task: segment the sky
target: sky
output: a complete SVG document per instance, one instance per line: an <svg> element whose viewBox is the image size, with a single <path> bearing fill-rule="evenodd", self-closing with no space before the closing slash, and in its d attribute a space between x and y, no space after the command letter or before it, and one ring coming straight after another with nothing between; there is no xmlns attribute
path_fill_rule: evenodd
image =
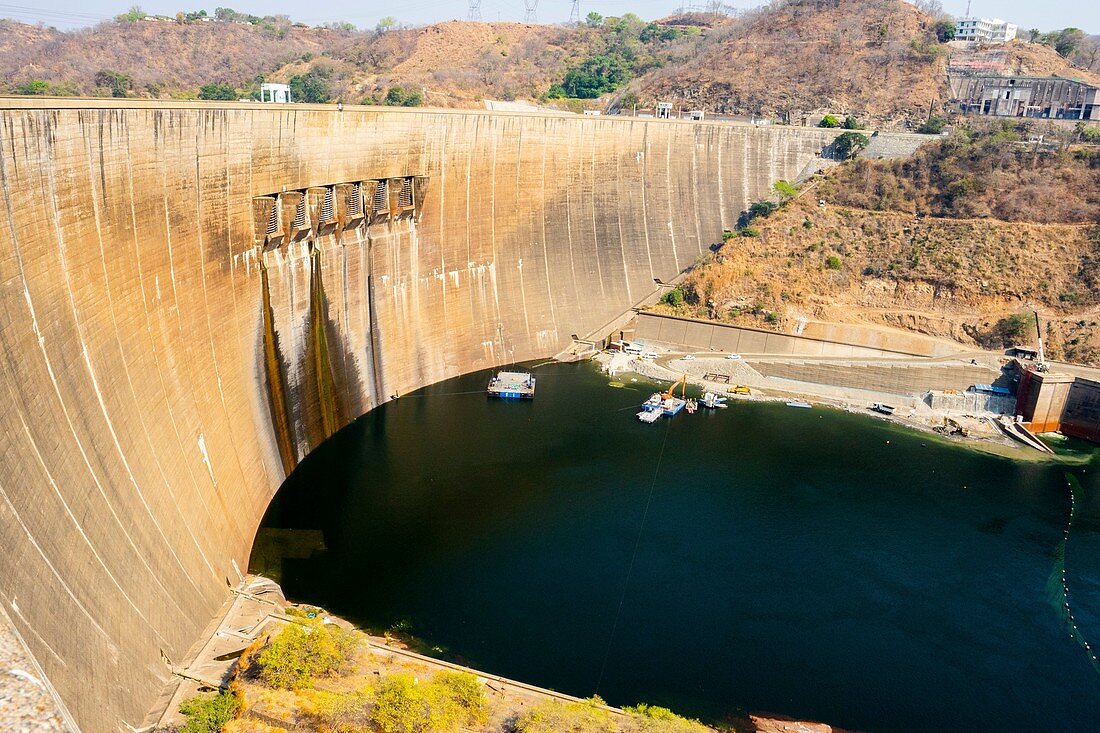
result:
<svg viewBox="0 0 1100 733"><path fill-rule="evenodd" d="M399 2L379 0L325 0L321 2L303 3L298 0L214 0L208 7L200 0L135 0L148 13L174 15L176 11L204 8L211 13L218 4L257 15L286 14L295 20L315 24L331 21L346 21L362 28L372 28L381 17L393 16L402 24L416 25L468 17L469 2L480 2L482 20L523 21L526 4L537 3L537 20L551 23L566 22L573 0L403 0ZM1100 3L1095 0L1062 0L1053 4L1043 0L971 0L971 14L980 17L996 17L1016 23L1022 28L1052 29L1075 26L1100 35ZM40 22L63 30L90 25L125 11L133 0L0 0L0 16L28 22ZM707 0L579 0L582 17L592 11L611 16L633 12L647 19L658 18L669 14L683 5L706 5ZM959 17L965 15L968 0L941 0L946 11ZM758 0L724 0L729 4L742 9L762 4Z"/></svg>

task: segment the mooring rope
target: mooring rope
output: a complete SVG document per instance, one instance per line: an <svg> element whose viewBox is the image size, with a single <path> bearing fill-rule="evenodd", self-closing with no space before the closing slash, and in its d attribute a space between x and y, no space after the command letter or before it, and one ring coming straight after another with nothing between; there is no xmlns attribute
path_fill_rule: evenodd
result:
<svg viewBox="0 0 1100 733"><path fill-rule="evenodd" d="M1055 551L1055 563L1048 586L1051 590L1051 600L1057 608L1071 638L1085 650L1094 669L1100 673L1100 662L1096 652L1082 634L1075 619L1070 602L1070 595L1065 564L1065 554L1073 525L1077 516L1076 496L1074 490L1076 479L1073 475L1066 473L1070 502L1070 511L1061 541Z"/></svg>
<svg viewBox="0 0 1100 733"><path fill-rule="evenodd" d="M624 605L644 530L657 483L672 420L666 420L666 430L663 437L646 503L643 512L634 545L632 555L627 570L618 606L601 666L600 672L594 694L598 695L602 684Z"/></svg>

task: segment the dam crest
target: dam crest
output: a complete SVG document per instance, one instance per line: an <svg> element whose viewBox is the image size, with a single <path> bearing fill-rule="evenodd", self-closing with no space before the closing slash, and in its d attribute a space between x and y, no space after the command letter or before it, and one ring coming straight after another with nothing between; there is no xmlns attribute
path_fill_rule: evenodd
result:
<svg viewBox="0 0 1100 733"><path fill-rule="evenodd" d="M457 111L91 100L6 100L0 107L0 172L5 223L0 229L0 376L9 405L0 415L6 444L0 458L0 605L46 678L72 727L90 733L136 728L245 569L257 526L281 481L305 455L348 422L397 395L465 372L552 355L581 335L593 333L707 254L748 205L814 164L838 133L804 128Z"/></svg>

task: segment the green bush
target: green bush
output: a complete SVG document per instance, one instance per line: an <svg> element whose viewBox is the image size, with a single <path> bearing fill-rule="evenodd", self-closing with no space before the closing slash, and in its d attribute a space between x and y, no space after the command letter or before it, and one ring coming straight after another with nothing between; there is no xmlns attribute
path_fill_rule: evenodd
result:
<svg viewBox="0 0 1100 733"><path fill-rule="evenodd" d="M675 308L683 306L685 299L682 288L676 287L664 294L660 299L660 303Z"/></svg>
<svg viewBox="0 0 1100 733"><path fill-rule="evenodd" d="M933 115L926 120L917 130L918 133L925 134L940 134L947 124L947 120L940 116Z"/></svg>
<svg viewBox="0 0 1100 733"><path fill-rule="evenodd" d="M449 733L458 729L484 723L487 719L487 704L483 690L476 678L469 674L444 672L437 675L430 681L421 683L409 673L398 673L379 679L374 690L374 705L371 715L372 724L383 733Z"/></svg>
<svg viewBox="0 0 1100 733"><path fill-rule="evenodd" d="M618 730L609 712L602 708L604 701L597 696L584 701L567 703L555 700L545 701L536 705L518 718L514 726L515 733L611 733Z"/></svg>
<svg viewBox="0 0 1100 733"><path fill-rule="evenodd" d="M389 89L383 101L384 105L391 106L416 107L423 105L423 94L418 88L405 88L401 86L394 86Z"/></svg>
<svg viewBox="0 0 1100 733"><path fill-rule="evenodd" d="M1030 312L1022 312L1005 317L998 321L987 335L986 345L993 347L1008 347L1030 342L1036 335L1036 323L1034 314Z"/></svg>
<svg viewBox="0 0 1100 733"><path fill-rule="evenodd" d="M832 270L837 270L841 269L843 264L841 258L836 255L831 255L825 259L825 268Z"/></svg>
<svg viewBox="0 0 1100 733"><path fill-rule="evenodd" d="M738 233L740 237L752 238L759 237L761 232L757 229L750 227L745 227L740 229Z"/></svg>
<svg viewBox="0 0 1100 733"><path fill-rule="evenodd" d="M16 89L16 93L22 95L44 95L48 93L50 84L42 80L32 80L20 85Z"/></svg>
<svg viewBox="0 0 1100 733"><path fill-rule="evenodd" d="M797 187L785 180L778 180L773 185L773 190L779 195L786 198L791 198L797 195L798 191Z"/></svg>
<svg viewBox="0 0 1100 733"><path fill-rule="evenodd" d="M337 627L326 626L320 623L301 624L294 623L286 625L260 654L257 659L261 678L266 684L276 688L291 689L310 687L314 678L334 674L348 667L354 652L355 642L354 635Z"/></svg>
<svg viewBox="0 0 1100 733"><path fill-rule="evenodd" d="M179 728L179 733L220 733L228 722L234 718L239 708L239 702L236 696L227 690L214 695L198 695L185 700L180 706L179 711L187 717L187 721Z"/></svg>
<svg viewBox="0 0 1100 733"><path fill-rule="evenodd" d="M826 114L819 123L819 127L826 128L837 128L841 126L841 122L837 116L830 114Z"/></svg>
<svg viewBox="0 0 1100 733"><path fill-rule="evenodd" d="M863 129L863 125L854 117L849 115L845 117L842 127L849 130L858 130Z"/></svg>
<svg viewBox="0 0 1100 733"><path fill-rule="evenodd" d="M641 703L635 707L625 706L624 710L627 714L631 724L629 730L639 733L708 733L710 729L698 721L677 715L670 710L666 708Z"/></svg>
<svg viewBox="0 0 1100 733"><path fill-rule="evenodd" d="M198 95L199 99L211 101L230 101L238 99L237 91L230 85L221 83L209 83L201 87Z"/></svg>

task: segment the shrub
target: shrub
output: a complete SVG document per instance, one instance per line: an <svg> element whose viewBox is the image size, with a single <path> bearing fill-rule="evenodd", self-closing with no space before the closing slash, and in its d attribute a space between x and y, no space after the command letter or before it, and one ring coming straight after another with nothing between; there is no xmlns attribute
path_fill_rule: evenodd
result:
<svg viewBox="0 0 1100 733"><path fill-rule="evenodd" d="M487 719L487 705L483 691L476 678L469 674L444 672L439 674L429 682L421 683L409 673L399 673L380 679L374 688L374 707L371 713L371 722L383 733L448 733L462 727L484 723Z"/></svg>
<svg viewBox="0 0 1100 733"><path fill-rule="evenodd" d="M514 726L516 733L610 733L618 729L609 713L601 707L604 703L598 696L584 701L567 703L554 700L540 703L520 716Z"/></svg>
<svg viewBox="0 0 1100 733"><path fill-rule="evenodd" d="M993 327L985 340L987 345L994 347L1006 347L1028 342L1036 332L1036 322L1033 312L1022 312L1002 318Z"/></svg>
<svg viewBox="0 0 1100 733"><path fill-rule="evenodd" d="M660 299L660 303L675 308L682 307L685 301L683 290L681 288L677 287L664 294Z"/></svg>
<svg viewBox="0 0 1100 733"><path fill-rule="evenodd" d="M749 238L754 238L760 236L760 231L754 228L750 227L745 227L739 230L739 236Z"/></svg>
<svg viewBox="0 0 1100 733"><path fill-rule="evenodd" d="M825 259L825 268L832 270L837 270L841 269L843 263L840 257L836 255L831 255Z"/></svg>
<svg viewBox="0 0 1100 733"><path fill-rule="evenodd" d="M16 93L22 95L43 95L47 94L49 90L49 86L48 82L41 80L32 80L16 87Z"/></svg>
<svg viewBox="0 0 1100 733"><path fill-rule="evenodd" d="M826 128L837 128L842 124L837 116L830 114L826 114L819 123L819 127Z"/></svg>
<svg viewBox="0 0 1100 733"><path fill-rule="evenodd" d="M237 93L235 89L228 84L216 83L209 83L201 87L198 95L199 99L213 101L231 101L237 99Z"/></svg>
<svg viewBox="0 0 1100 733"><path fill-rule="evenodd" d="M132 79L127 75L109 70L101 70L94 76L94 82L95 86L109 91L112 97L121 98L127 96L128 92L132 86Z"/></svg>
<svg viewBox="0 0 1100 733"><path fill-rule="evenodd" d="M423 94L419 89L413 88L405 88L401 86L394 86L389 89L383 101L384 105L391 106L416 107L423 105Z"/></svg>
<svg viewBox="0 0 1100 733"><path fill-rule="evenodd" d="M187 721L179 728L179 733L220 733L228 722L234 718L239 708L239 702L236 696L227 690L214 695L198 695L185 700L180 706L179 711L187 717Z"/></svg>
<svg viewBox="0 0 1100 733"><path fill-rule="evenodd" d="M260 654L257 660L262 680L271 687L290 689L309 687L315 677L330 675L344 669L349 665L354 649L355 641L353 635L337 627L330 627L319 623L303 624L292 623L285 626Z"/></svg>
<svg viewBox="0 0 1100 733"><path fill-rule="evenodd" d="M641 703L634 707L627 706L623 708L627 714L630 721L629 730L641 733L707 733L711 730L698 721L677 715L670 710L666 708Z"/></svg>
<svg viewBox="0 0 1100 733"><path fill-rule="evenodd" d="M849 130L856 130L863 129L863 125L854 117L849 115L845 117L842 127Z"/></svg>
<svg viewBox="0 0 1100 733"><path fill-rule="evenodd" d="M728 229L724 229L722 237L723 237L723 242L727 242L736 236L732 230Z"/></svg>
<svg viewBox="0 0 1100 733"><path fill-rule="evenodd" d="M138 6L131 6L127 12L115 16L115 21L119 23L129 23L139 21L146 17L147 14Z"/></svg>
<svg viewBox="0 0 1100 733"><path fill-rule="evenodd" d="M927 134L940 134L948 122L944 117L934 115L928 118L917 130L918 133Z"/></svg>

